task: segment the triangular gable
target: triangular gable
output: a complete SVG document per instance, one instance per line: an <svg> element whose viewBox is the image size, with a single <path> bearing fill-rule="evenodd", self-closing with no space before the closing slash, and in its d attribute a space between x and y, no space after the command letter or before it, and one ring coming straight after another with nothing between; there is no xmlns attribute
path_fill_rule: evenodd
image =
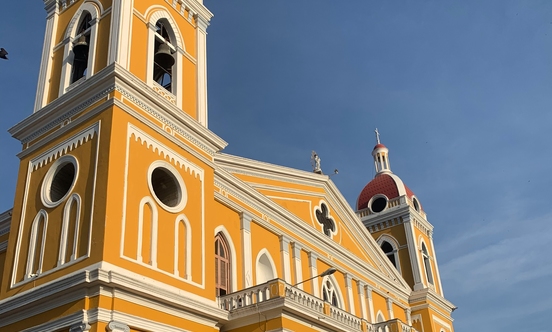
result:
<svg viewBox="0 0 552 332"><path fill-rule="evenodd" d="M217 165L249 186L264 197L269 199L294 217L294 221L307 227L312 234L325 241L336 244L335 248L354 258L359 263L366 267L379 272L404 287L409 287L400 274L389 261L372 237L328 176L303 171L225 154L219 154L214 158ZM335 227L331 227L332 221Z"/></svg>

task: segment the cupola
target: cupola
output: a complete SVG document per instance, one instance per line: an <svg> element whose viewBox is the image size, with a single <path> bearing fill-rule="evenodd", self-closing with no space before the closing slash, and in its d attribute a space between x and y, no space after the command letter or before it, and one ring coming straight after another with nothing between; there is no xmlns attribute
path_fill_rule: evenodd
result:
<svg viewBox="0 0 552 332"><path fill-rule="evenodd" d="M389 150L380 140L380 134L376 128L376 144L373 149L372 154L374 161L375 172L376 172L374 179L369 182L363 189L358 197L356 209L358 211L370 208L371 212L376 213L382 212L388 205L390 200L403 196L407 196L412 202L416 210L421 211L421 206L411 189L407 187L400 178L391 171L389 157Z"/></svg>

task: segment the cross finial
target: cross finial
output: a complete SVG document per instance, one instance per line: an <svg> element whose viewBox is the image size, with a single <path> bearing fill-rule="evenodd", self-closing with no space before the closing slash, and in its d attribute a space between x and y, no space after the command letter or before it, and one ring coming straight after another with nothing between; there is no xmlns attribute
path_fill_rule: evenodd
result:
<svg viewBox="0 0 552 332"><path fill-rule="evenodd" d="M380 134L377 128L375 130L377 144L378 144L382 143L380 141Z"/></svg>

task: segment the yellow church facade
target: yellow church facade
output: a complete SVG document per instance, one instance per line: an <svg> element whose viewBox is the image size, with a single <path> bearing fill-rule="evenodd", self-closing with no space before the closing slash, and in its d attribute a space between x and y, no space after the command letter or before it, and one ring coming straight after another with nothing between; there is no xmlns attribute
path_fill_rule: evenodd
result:
<svg viewBox="0 0 552 332"><path fill-rule="evenodd" d="M224 154L225 141L208 129L206 62L206 31L213 14L198 0L45 0L46 30L34 112L9 131L22 145L13 209L0 214L0 331L182 332L187 331L342 331L453 332L452 304L444 298L432 238L433 230L417 197L390 171L388 149L378 141L373 153L377 175L362 192L355 208L350 207L330 178L319 171L308 172Z"/></svg>

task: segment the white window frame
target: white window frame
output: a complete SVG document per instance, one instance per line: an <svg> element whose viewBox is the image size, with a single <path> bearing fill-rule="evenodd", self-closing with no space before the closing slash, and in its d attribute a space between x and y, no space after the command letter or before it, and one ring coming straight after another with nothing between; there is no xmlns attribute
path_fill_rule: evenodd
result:
<svg viewBox="0 0 552 332"><path fill-rule="evenodd" d="M47 233L48 215L46 211L42 209L37 214L34 219L31 227L31 231L29 239L29 245L28 249L26 269L24 279L25 280L32 278L42 273L44 253L45 251L46 239ZM42 237L40 245L40 250L39 257L35 257L38 235L39 228L39 224L42 220ZM33 271L36 259L39 259L38 267L36 271Z"/></svg>
<svg viewBox="0 0 552 332"><path fill-rule="evenodd" d="M430 255L424 240L421 237L420 242L420 251L422 267L423 267L425 274L426 285L431 288L435 288L435 278L433 274L433 269L431 265L432 258ZM424 249L425 247L425 251L424 253ZM428 272L428 268L429 266L429 270Z"/></svg>
<svg viewBox="0 0 552 332"><path fill-rule="evenodd" d="M399 253L399 247L400 247L397 240L393 237L387 234L383 234L378 238L377 242L380 249L383 243L383 242L387 242L393 247L393 251L392 253L394 256L396 265L395 267L400 274L401 272L401 268L399 256L398 251ZM384 253L387 257L387 253L384 252Z"/></svg>
<svg viewBox="0 0 552 332"><path fill-rule="evenodd" d="M182 90L183 84L183 75L182 71L183 65L183 56L185 52L185 46L177 24L168 11L162 9L158 9L151 13L147 24L148 28L148 37L146 83L153 88L156 83L153 79L155 44L155 40L160 37L156 30L156 23L160 20L164 20L171 40L171 45L175 52L175 64L173 65L171 87L172 85L171 91L166 92L175 96L177 108L182 108L182 102L183 94Z"/></svg>
<svg viewBox="0 0 552 332"><path fill-rule="evenodd" d="M320 295L323 300L323 297L324 291L326 287L326 283L329 281L332 286L332 290L335 294L337 298L338 304L336 307L340 309L346 309L344 308L345 302L342 293L336 280L332 275L328 275L330 276L324 276L322 279L322 284L320 288ZM331 295L329 303L333 305L331 301Z"/></svg>
<svg viewBox="0 0 552 332"><path fill-rule="evenodd" d="M79 194L72 194L70 198L67 201L64 208L63 217L62 230L61 235L59 252L57 265L59 266L77 259L78 249L80 228L81 224L81 210L82 200ZM69 227L71 222L75 223L73 238L73 245L71 254L69 261L65 261L67 250L67 245L70 234L68 234ZM76 213L75 220L71 220L71 215L73 202L75 205Z"/></svg>
<svg viewBox="0 0 552 332"><path fill-rule="evenodd" d="M69 24L66 31L63 42L65 44L63 54L63 60L58 97L80 84L83 80L87 80L94 74L95 70L94 65L96 61L96 55L97 33L100 9L94 4L90 2L86 2L82 4L74 15ZM88 13L91 15L90 28L89 27L90 37L89 54L86 74L83 78L76 82L71 83L72 70L73 66L72 61L73 55L72 50L74 45L74 41L82 34L77 34L77 31L81 18Z"/></svg>
<svg viewBox="0 0 552 332"><path fill-rule="evenodd" d="M185 256L185 261L186 263L184 267L184 279L191 280L192 264L192 230L190 222L184 214L182 214L176 217L175 224L175 228L174 232L175 236L174 267L174 274L178 277L180 277L179 265L179 261L181 258L181 256ZM181 223L184 225L185 231L185 252L181 255L179 252L180 245L179 242L179 226Z"/></svg>
<svg viewBox="0 0 552 332"><path fill-rule="evenodd" d="M277 274L276 266L273 259L270 254L266 248L262 248L257 255L256 260L255 266L256 274L256 280L255 278L256 285L269 281L278 277ZM260 279L262 279L261 272L259 267L260 263L260 260L264 255L267 259L270 265L272 272L272 277L262 282L259 282Z"/></svg>

